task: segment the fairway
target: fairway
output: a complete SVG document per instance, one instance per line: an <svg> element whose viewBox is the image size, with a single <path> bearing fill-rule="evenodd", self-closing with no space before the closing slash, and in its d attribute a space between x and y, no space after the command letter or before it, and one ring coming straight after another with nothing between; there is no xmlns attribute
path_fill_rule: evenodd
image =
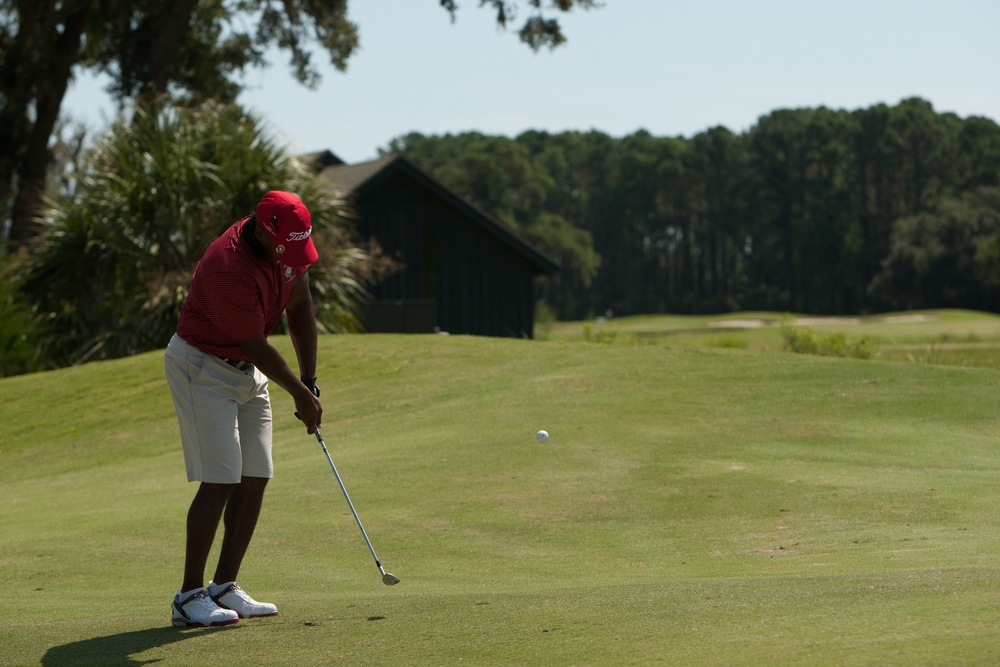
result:
<svg viewBox="0 0 1000 667"><path fill-rule="evenodd" d="M208 631L169 628L169 604L182 573L184 515L196 486L187 484L160 352L0 381L4 419L0 456L0 665L496 665L1000 665L1000 536L997 399L1000 376L995 368L804 356L766 348L679 344L599 344L558 339L535 341L448 336L321 336L319 378L325 411L323 437L384 567L403 581L386 588L318 443L295 423L289 396L274 386L275 474L239 581L255 598L276 603L281 615ZM274 344L289 354L291 345L279 336Z"/></svg>

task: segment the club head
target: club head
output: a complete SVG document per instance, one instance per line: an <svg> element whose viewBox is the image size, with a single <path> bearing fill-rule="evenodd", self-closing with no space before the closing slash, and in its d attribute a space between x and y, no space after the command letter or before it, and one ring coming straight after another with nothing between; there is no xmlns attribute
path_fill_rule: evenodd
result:
<svg viewBox="0 0 1000 667"><path fill-rule="evenodd" d="M390 573L385 573L382 577L383 583L387 586L391 586L399 583L400 579L394 575Z"/></svg>

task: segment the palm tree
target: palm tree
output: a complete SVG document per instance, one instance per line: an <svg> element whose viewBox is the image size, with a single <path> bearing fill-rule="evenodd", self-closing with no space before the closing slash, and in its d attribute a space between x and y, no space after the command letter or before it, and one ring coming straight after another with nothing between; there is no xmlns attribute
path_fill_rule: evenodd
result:
<svg viewBox="0 0 1000 667"><path fill-rule="evenodd" d="M39 335L45 324L43 320L34 314L21 297L17 289L18 281L17 262L4 251L0 250L0 377L12 376L44 369L42 342Z"/></svg>
<svg viewBox="0 0 1000 667"><path fill-rule="evenodd" d="M192 109L161 104L124 114L84 157L72 192L50 200L42 217L46 233L26 263L23 290L36 312L47 315L51 360L57 366L97 359L118 357L163 347L170 338L194 268L208 244L236 220L252 212L261 195L272 188L296 192L310 207L321 259L310 273L322 331L349 331L358 328L357 309L367 296L367 287L386 269L377 248L361 247L353 240L348 208L318 187L309 171L269 136L261 122L235 105L206 104Z"/></svg>

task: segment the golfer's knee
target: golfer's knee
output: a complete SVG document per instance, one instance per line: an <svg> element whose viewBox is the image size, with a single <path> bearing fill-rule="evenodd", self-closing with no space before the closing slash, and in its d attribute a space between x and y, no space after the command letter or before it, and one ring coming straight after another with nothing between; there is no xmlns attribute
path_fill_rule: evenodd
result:
<svg viewBox="0 0 1000 667"><path fill-rule="evenodd" d="M226 500L232 492L238 485L236 484L223 484L202 482L193 501L196 503L224 504Z"/></svg>
<svg viewBox="0 0 1000 667"><path fill-rule="evenodd" d="M239 487L248 491L257 491L262 492L269 482L269 478L242 476Z"/></svg>

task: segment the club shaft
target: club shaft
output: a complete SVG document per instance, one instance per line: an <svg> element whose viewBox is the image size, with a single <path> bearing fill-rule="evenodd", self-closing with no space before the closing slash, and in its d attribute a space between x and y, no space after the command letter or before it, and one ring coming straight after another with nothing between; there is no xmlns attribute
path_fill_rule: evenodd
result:
<svg viewBox="0 0 1000 667"><path fill-rule="evenodd" d="M315 434L318 441L321 446L353 515L379 570L384 577L385 572L378 558L370 540L355 509L345 486L323 439L319 430L320 429L316 429Z"/></svg>

